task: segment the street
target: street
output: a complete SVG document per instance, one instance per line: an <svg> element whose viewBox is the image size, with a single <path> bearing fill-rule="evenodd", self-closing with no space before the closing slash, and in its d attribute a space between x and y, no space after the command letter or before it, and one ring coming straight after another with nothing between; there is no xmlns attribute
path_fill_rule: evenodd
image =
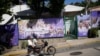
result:
<svg viewBox="0 0 100 56"><path fill-rule="evenodd" d="M93 48L88 48L76 50L67 51L58 53L57 52L54 56L100 56L100 47L95 47ZM54 55L43 55L46 56L52 56ZM25 55L17 55L20 56L27 56Z"/></svg>
<svg viewBox="0 0 100 56"><path fill-rule="evenodd" d="M100 56L100 47L95 47L97 48L89 48L77 50L72 50L67 52L59 53L55 54L55 56Z"/></svg>
<svg viewBox="0 0 100 56"><path fill-rule="evenodd" d="M100 38L94 38L96 39L92 38L94 39L89 39L75 40L71 40L66 42L58 43L55 44L56 50L56 54L54 56L100 56ZM18 50L9 52L4 54L3 56L26 56L27 54L27 49L22 49L24 50ZM54 55L43 55L46 56L52 56Z"/></svg>

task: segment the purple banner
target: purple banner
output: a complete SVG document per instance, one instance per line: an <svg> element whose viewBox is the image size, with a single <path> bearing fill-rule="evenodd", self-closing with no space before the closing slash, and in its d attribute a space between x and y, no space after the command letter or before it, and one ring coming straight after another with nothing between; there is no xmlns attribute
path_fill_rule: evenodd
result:
<svg viewBox="0 0 100 56"><path fill-rule="evenodd" d="M14 46L18 45L18 29L17 24L11 24L7 25L0 25L0 43L1 45Z"/></svg>
<svg viewBox="0 0 100 56"><path fill-rule="evenodd" d="M31 35L33 33L37 34L37 36L39 36L41 38L45 38L58 37L63 37L64 35L64 31L63 33L64 28L63 19L61 18L47 18L43 19L38 19L28 20L24 20L18 21L19 29L19 39L27 39L27 37Z"/></svg>
<svg viewBox="0 0 100 56"><path fill-rule="evenodd" d="M81 15L83 16L78 15L77 17L78 21L78 36L81 37L87 37L87 33L88 31L91 27L91 20L90 15Z"/></svg>
<svg viewBox="0 0 100 56"><path fill-rule="evenodd" d="M98 11L92 11L91 14L91 24L92 28L96 28L99 27L100 21L100 12Z"/></svg>

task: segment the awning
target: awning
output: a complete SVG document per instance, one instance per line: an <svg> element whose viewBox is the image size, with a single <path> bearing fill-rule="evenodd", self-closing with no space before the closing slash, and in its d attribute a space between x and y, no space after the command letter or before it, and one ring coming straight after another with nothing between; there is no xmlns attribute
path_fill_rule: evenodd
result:
<svg viewBox="0 0 100 56"><path fill-rule="evenodd" d="M75 12L80 11L84 9L84 7L72 5L67 5L64 7L64 11L62 12Z"/></svg>
<svg viewBox="0 0 100 56"><path fill-rule="evenodd" d="M34 13L27 4L21 4L23 5L19 5L13 6L14 7L10 8L10 11L14 13L16 15L26 15L24 16L29 15Z"/></svg>
<svg viewBox="0 0 100 56"><path fill-rule="evenodd" d="M3 14L2 17L2 22L1 20L0 25L11 24L16 24L17 23L17 19L16 21L13 15L5 14Z"/></svg>
<svg viewBox="0 0 100 56"><path fill-rule="evenodd" d="M100 6L97 6L89 8L90 11L100 11Z"/></svg>

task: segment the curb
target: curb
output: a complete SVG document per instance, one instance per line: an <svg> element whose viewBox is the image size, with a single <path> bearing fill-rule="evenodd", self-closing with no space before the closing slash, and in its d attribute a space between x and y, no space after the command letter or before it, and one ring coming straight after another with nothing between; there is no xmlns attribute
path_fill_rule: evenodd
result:
<svg viewBox="0 0 100 56"><path fill-rule="evenodd" d="M57 44L53 45L57 49L57 53L59 53L59 52L65 52L65 51L69 51L70 50L82 48L81 49L84 48L84 45L85 47L93 47L94 46L94 44L100 44L100 38L99 39L86 39L85 41L84 40L82 40L83 42L77 44L78 40L72 40L72 42L71 41L68 41L68 42L57 43ZM16 55L27 54L27 49L24 49L24 50L18 50L18 51L8 52L8 53L6 53L3 55L2 56L16 56ZM79 40L80 42L81 40ZM74 41L76 41L76 43ZM74 43L73 42L74 42ZM100 45L99 46L100 46Z"/></svg>
<svg viewBox="0 0 100 56"><path fill-rule="evenodd" d="M19 51L15 51L7 53L1 56L14 56L24 54L28 53L27 52L27 50L17 50Z"/></svg>

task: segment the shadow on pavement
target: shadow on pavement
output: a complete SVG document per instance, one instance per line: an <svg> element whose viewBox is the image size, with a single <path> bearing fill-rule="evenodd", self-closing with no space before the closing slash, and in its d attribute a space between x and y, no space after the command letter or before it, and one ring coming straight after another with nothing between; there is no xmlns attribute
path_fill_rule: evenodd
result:
<svg viewBox="0 0 100 56"><path fill-rule="evenodd" d="M100 49L96 48L93 49L100 51Z"/></svg>
<svg viewBox="0 0 100 56"><path fill-rule="evenodd" d="M83 53L79 51L77 52L73 52L69 54L71 55L81 55Z"/></svg>

